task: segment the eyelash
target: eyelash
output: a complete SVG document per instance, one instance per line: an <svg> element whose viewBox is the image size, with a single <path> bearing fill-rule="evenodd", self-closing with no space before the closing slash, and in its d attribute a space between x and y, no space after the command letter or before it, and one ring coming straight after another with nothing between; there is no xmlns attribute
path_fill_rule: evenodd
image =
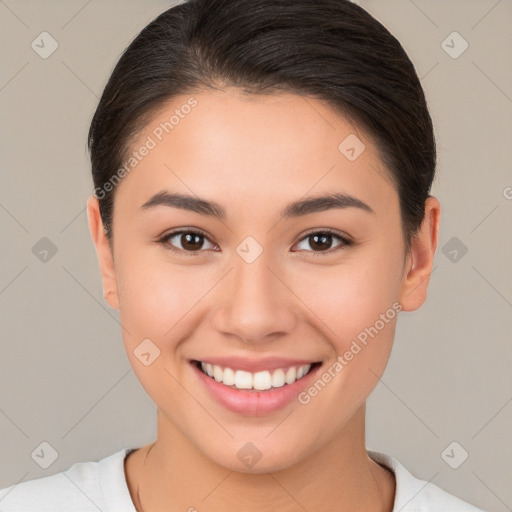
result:
<svg viewBox="0 0 512 512"><path fill-rule="evenodd" d="M314 235L321 234L327 234L332 235L342 243L334 248L324 251L305 251L310 252L315 256L314 257L333 253L344 248L354 245L354 242L341 234L335 230L328 228L310 232L303 236L299 241L299 243L308 238ZM205 238L214 245L206 234L199 230L182 230L184 229L174 231L165 235L158 240L158 242L174 252L182 254L184 253L188 256L197 256L204 252L203 250L193 251L188 251L177 248L170 244L169 240L177 235L188 234L198 235Z"/></svg>

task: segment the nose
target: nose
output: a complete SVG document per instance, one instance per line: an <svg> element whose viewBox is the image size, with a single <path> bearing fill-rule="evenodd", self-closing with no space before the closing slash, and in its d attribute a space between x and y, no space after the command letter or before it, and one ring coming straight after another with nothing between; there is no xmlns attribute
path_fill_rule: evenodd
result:
<svg viewBox="0 0 512 512"><path fill-rule="evenodd" d="M299 301L286 282L286 278L283 271L277 266L268 261L264 251L254 262L248 263L238 256L234 257L234 267L227 277L218 300L213 322L215 329L224 336L237 337L245 343L258 343L271 341L271 339L291 333L297 322L297 313L296 308Z"/></svg>

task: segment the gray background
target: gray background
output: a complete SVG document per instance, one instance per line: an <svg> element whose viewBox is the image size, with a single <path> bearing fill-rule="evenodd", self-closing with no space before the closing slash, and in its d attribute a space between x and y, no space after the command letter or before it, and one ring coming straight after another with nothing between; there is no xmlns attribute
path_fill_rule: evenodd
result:
<svg viewBox="0 0 512 512"><path fill-rule="evenodd" d="M0 139L0 338L0 487L66 470L74 462L99 459L127 446L139 446L155 439L155 407L131 371L123 346L117 312L104 303L97 259L87 226L86 201L93 189L85 143L88 126L99 96L121 51L152 18L174 4L169 1L0 1L0 29L1 47L0 100L2 135ZM368 402L367 447L393 455L415 474L488 511L512 511L512 344L512 188L511 156L512 126L512 0L360 0L360 4L384 24L402 42L421 78L435 124L439 153L438 175L432 192L442 203L442 224L428 300L417 313L401 313L390 363ZM30 45L44 30L50 33L60 46L45 60ZM470 44L465 52L453 59L441 44L455 30ZM58 458L45 470L30 456L46 440L58 453ZM452 465L467 451L470 457L455 470L444 461L442 452L454 441L458 443L450 454ZM39 242L45 236L55 245L57 253L37 253L48 241ZM453 38L445 43L460 51L462 41Z"/></svg>

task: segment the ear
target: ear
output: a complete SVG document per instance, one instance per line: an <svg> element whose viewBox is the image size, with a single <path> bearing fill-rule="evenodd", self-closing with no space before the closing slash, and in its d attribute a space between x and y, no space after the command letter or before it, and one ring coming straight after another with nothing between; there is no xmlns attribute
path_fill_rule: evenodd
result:
<svg viewBox="0 0 512 512"><path fill-rule="evenodd" d="M89 196L87 204L88 223L92 239L96 249L101 272L105 299L110 306L115 309L119 309L118 297L114 263L112 251L107 237L106 236L103 223L100 215L98 199L94 196Z"/></svg>
<svg viewBox="0 0 512 512"><path fill-rule="evenodd" d="M424 219L417 235L413 238L409 254L407 255L403 280L400 295L400 302L404 311L413 311L417 309L425 302L427 295L427 290L432 270L433 262L437 246L441 211L440 202L435 197L429 196L425 203L425 210Z"/></svg>

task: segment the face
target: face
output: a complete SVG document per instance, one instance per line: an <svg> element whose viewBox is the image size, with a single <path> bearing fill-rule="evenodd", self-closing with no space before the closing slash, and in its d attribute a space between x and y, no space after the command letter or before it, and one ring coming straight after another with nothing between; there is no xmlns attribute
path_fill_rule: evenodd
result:
<svg viewBox="0 0 512 512"><path fill-rule="evenodd" d="M116 188L113 221L113 260L99 228L96 198L89 199L89 217L100 258L105 289L114 291L109 303L120 311L125 349L136 376L157 406L169 432L177 430L202 453L220 465L241 471L263 471L287 466L315 452L340 435L376 385L390 354L399 310L413 310L423 302L437 231L429 226L408 255L404 254L398 196L370 138L319 100L290 95L246 96L232 88L221 92L200 92L174 99L153 118L129 149L138 152L137 162ZM264 456L253 470L242 459L259 451ZM213 378L202 373L200 362L209 363ZM293 372L304 365L310 371L302 376ZM237 389L253 385L261 390Z"/></svg>

